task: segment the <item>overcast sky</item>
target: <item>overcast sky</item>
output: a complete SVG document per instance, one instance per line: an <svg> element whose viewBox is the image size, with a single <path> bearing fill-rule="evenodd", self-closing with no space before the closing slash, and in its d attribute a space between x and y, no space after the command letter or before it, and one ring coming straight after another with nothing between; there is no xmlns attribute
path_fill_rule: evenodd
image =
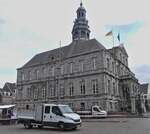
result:
<svg viewBox="0 0 150 134"><path fill-rule="evenodd" d="M2 87L6 81L11 82L16 82L16 69L22 66L36 54L45 51L54 49L59 47L59 41L61 40L63 46L68 45L71 41L71 32L74 20L76 16L76 11L80 4L80 0L0 0L0 87ZM96 38L100 42L107 48L109 48L113 46L111 37L105 37L106 33L114 27L115 46L119 45L116 37L119 31L121 39L121 42L123 42L129 56L129 66L136 75L140 82L150 82L150 48L150 29L149 0L83 0L83 5L86 9L87 13L87 19L89 20L89 24L91 32L91 38Z"/></svg>

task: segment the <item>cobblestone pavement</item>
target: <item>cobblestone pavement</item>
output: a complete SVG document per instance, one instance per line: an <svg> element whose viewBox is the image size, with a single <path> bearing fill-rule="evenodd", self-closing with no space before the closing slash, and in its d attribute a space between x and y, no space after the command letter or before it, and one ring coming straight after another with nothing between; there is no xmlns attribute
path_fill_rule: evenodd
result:
<svg viewBox="0 0 150 134"><path fill-rule="evenodd" d="M36 128L30 129L26 129L22 126L24 125L11 125L7 126L1 125L0 128L0 134L60 134L58 133L63 134L150 134L150 118L119 118L115 119L102 119L84 120L82 126L82 127L75 131L61 131L56 129L50 128L46 128L40 129Z"/></svg>

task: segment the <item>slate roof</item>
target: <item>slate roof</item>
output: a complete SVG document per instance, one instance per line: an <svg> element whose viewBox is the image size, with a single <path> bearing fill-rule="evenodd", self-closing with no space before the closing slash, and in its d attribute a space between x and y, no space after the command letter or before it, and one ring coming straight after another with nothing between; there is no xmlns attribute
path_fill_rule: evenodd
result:
<svg viewBox="0 0 150 134"><path fill-rule="evenodd" d="M147 83L145 84L141 84L140 87L140 93L147 94L148 94L148 85L150 84Z"/></svg>
<svg viewBox="0 0 150 134"><path fill-rule="evenodd" d="M91 40L84 41L80 40L72 42L72 43L67 46L62 47L60 51L60 48L59 48L52 50L41 53L40 53L36 55L28 62L22 67L24 68L29 67L40 64L44 64L50 62L51 60L58 59L60 55L61 55L61 58L68 58L82 54L89 53L94 51L98 51L103 49L107 49L104 46L95 39L91 39ZM61 54L60 53L61 51Z"/></svg>
<svg viewBox="0 0 150 134"><path fill-rule="evenodd" d="M8 92L12 92L10 93L15 92L16 88L16 84L14 83L12 83L6 82L4 86L2 91L4 92L4 91Z"/></svg>

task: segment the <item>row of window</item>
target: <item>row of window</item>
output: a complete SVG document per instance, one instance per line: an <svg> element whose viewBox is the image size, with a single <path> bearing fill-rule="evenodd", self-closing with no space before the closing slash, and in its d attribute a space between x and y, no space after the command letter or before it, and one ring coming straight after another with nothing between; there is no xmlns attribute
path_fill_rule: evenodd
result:
<svg viewBox="0 0 150 134"><path fill-rule="evenodd" d="M29 98L40 99L44 99L49 96L50 97L54 97L59 96L64 97L66 95L72 96L77 95L75 90L78 90L75 87L74 83L72 81L68 86L68 90L65 90L65 87L62 85L49 85L49 89L47 91L46 86L45 86L41 88L28 88L27 91L27 97ZM105 92L111 95L119 95L117 83L110 81L112 80L107 80L107 85L106 90ZM92 94L97 94L99 93L99 89L98 80L96 79L91 81L91 88ZM87 94L86 85L85 81L84 80L79 82L79 90L78 95L85 95ZM20 93L18 96L22 97L22 90L17 90L21 92Z"/></svg>
<svg viewBox="0 0 150 134"><path fill-rule="evenodd" d="M35 70L31 72L32 71L28 71L28 73L26 73L26 74L22 72L21 75L21 80L28 80L37 79L48 76L55 76L57 72L57 75L59 71L59 74L63 75L64 73L64 65L60 65L62 66L60 68L56 68L53 66L48 70L45 68L40 69L42 70L38 69L35 69ZM106 63L107 61L106 66L106 67L109 71L110 70L115 73L117 72L118 73L121 75L123 75L127 73L127 70L122 67L119 67L121 66L115 64L115 62L111 62L109 58L107 58ZM74 63L72 62L70 63L69 64L69 68L68 73L72 74L73 72L74 74ZM84 62L82 61L78 62L80 63L79 66L79 72L83 72L85 70L84 67ZM96 58L92 58L92 69L95 70L96 68Z"/></svg>
<svg viewBox="0 0 150 134"><path fill-rule="evenodd" d="M98 94L99 93L98 84L98 80L96 79L97 80L92 80L92 93L94 94ZM81 95L85 95L86 94L86 90L85 81L80 81L82 82L79 82L80 89L80 93ZM75 84L71 83L69 85L69 95L71 96L75 95L74 92L74 85Z"/></svg>
<svg viewBox="0 0 150 134"><path fill-rule="evenodd" d="M33 71L29 71L25 73L23 72L20 73L21 80L27 80L38 79L44 77L50 76L54 76L60 74L58 75L63 75L65 72L65 65L61 65L58 69L58 67L55 67L53 66L48 69L43 67L42 69L36 69ZM79 61L79 67L78 71L81 72L85 71L85 68L84 61ZM69 66L67 73L71 73L70 74L74 73L74 63L72 62L67 65L69 65L68 68ZM96 58L92 58L92 69L95 70L96 68Z"/></svg>
<svg viewBox="0 0 150 134"><path fill-rule="evenodd" d="M65 96L66 92L66 91L63 85L58 86L60 87L50 85L48 90L46 90L46 87L38 88L27 88L27 96L25 97L29 98L40 99L44 99L48 96L52 97L56 97L58 95L62 97ZM98 80L96 79L91 81L92 83L92 93L94 94L98 94L99 92L98 84ZM80 95L85 95L86 93L86 84L84 80L79 82ZM74 86L75 86L74 83L70 82L68 86L69 86L69 89L67 94L70 96L73 96L77 94L75 94L75 90L76 90ZM19 90L18 91L18 97L22 98L23 92L23 90L21 89Z"/></svg>
<svg viewBox="0 0 150 134"><path fill-rule="evenodd" d="M5 96L11 96L13 95L9 92L3 92L2 95Z"/></svg>

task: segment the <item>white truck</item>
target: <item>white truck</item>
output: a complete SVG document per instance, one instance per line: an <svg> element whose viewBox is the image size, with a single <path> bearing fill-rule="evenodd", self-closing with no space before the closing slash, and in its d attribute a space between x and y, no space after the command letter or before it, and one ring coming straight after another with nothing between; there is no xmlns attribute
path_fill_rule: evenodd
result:
<svg viewBox="0 0 150 134"><path fill-rule="evenodd" d="M18 113L17 118L18 116L18 123L22 123L23 124L25 128L33 128L31 127L36 126L40 128L41 128L45 126L56 127L62 129L62 130L67 129L75 129L79 126L81 126L81 122L82 122L79 115L73 112L71 108L67 105L63 105L49 104L37 104L39 105L35 105L35 107L33 111L31 112L23 111Z"/></svg>
<svg viewBox="0 0 150 134"><path fill-rule="evenodd" d="M107 116L107 111L103 110L100 106L95 105L93 106L92 106L90 110L86 110L78 111L75 113L79 114L81 118L106 118Z"/></svg>

